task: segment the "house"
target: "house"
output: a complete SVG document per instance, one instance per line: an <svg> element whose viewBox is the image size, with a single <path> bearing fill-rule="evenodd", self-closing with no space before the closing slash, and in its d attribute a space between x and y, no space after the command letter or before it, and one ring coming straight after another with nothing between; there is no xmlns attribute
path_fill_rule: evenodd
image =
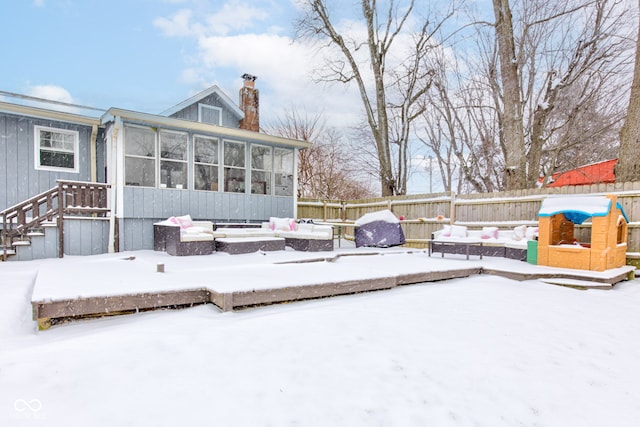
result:
<svg viewBox="0 0 640 427"><path fill-rule="evenodd" d="M615 174L614 169L618 159L611 159L605 161L594 163L569 170L552 174L546 187L559 187L571 185L583 185L603 183L615 183Z"/></svg>
<svg viewBox="0 0 640 427"><path fill-rule="evenodd" d="M153 223L171 216L190 214L193 218L221 222L262 222L272 216L296 217L297 152L311 145L307 142L259 133L259 92L255 87L255 77L245 73L238 106L217 86L210 87L160 114L154 114L111 108L99 115L80 114L75 107L50 108L0 100L0 166L5 173L0 185L0 221L3 239L0 255L15 254L14 259L35 259L67 254L82 255L153 248Z"/></svg>

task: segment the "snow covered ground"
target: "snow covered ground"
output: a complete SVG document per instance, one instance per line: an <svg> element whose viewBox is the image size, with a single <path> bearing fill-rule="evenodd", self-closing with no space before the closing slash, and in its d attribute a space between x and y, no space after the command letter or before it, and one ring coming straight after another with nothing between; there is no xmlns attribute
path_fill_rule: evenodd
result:
<svg viewBox="0 0 640 427"><path fill-rule="evenodd" d="M639 426L640 413L640 280L620 283L611 290L580 291L532 281L518 282L490 275L395 288L391 290L223 313L211 304L178 311L162 311L73 323L38 333L29 307L38 267L66 260L0 263L0 425L109 426L113 425L302 426ZM228 258L235 262L260 263L266 256L251 254Z"/></svg>

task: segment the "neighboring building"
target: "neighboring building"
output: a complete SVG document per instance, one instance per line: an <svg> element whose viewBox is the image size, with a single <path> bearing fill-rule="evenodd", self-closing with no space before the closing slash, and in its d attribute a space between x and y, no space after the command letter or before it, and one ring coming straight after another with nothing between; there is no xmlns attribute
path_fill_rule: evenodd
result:
<svg viewBox="0 0 640 427"><path fill-rule="evenodd" d="M618 159L612 159L583 166L567 171L554 173L551 177L547 187L559 187L571 185L584 185L602 183L615 183L615 177L614 169Z"/></svg>
<svg viewBox="0 0 640 427"><path fill-rule="evenodd" d="M0 212L57 186L58 180L107 183L107 206L109 213L101 218L91 215L89 222L98 223L89 234L86 217L75 234L71 215L65 215L64 254L91 254L114 250L119 251L153 248L153 223L171 216L189 214L195 219L205 219L217 222L260 222L272 216L294 217L296 213L297 151L311 145L306 142L259 133L258 91L254 86L255 76L244 75L244 86L240 89L241 106L237 106L216 85L158 115L111 108L99 117L78 114L66 107L67 112L0 101L0 167L5 172L0 184ZM18 260L45 257L35 254L26 254ZM81 243L89 239L94 242L84 247Z"/></svg>

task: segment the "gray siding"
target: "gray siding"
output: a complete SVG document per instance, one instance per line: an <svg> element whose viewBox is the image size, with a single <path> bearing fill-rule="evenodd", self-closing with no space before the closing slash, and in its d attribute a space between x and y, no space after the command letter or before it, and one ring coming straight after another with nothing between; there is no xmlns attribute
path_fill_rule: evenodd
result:
<svg viewBox="0 0 640 427"><path fill-rule="evenodd" d="M195 220L209 220L215 222L258 222L267 221L271 216L284 217L293 217L294 201L292 197L263 196L242 194L198 191L161 189L130 187L124 187L124 215L120 223L120 249L124 251L132 250L153 249L153 223L166 219L171 216L178 216L189 214Z"/></svg>
<svg viewBox="0 0 640 427"><path fill-rule="evenodd" d="M65 231L64 254L75 256L94 255L108 253L109 220L103 219L81 219L65 218L64 226ZM27 246L20 246L16 247L16 255L10 258L10 260L22 261L58 257L58 227L45 227L45 236L31 236L31 245Z"/></svg>
<svg viewBox="0 0 640 427"><path fill-rule="evenodd" d="M221 125L225 127L235 128L239 128L239 120L237 116L227 109L225 102L224 104L218 95L214 93L204 98L197 103L191 105L171 115L171 117L192 121L198 121L198 103L219 107L222 109L222 121Z"/></svg>
<svg viewBox="0 0 640 427"><path fill-rule="evenodd" d="M0 181L4 184L0 184L0 210L21 202L57 185L56 180L61 179L79 181L90 181L90 143L91 127L87 126L67 123L50 120L18 116L0 112ZM79 173L74 173L53 171L35 170L34 127L35 125L75 131L79 131ZM104 164L100 167L104 170Z"/></svg>

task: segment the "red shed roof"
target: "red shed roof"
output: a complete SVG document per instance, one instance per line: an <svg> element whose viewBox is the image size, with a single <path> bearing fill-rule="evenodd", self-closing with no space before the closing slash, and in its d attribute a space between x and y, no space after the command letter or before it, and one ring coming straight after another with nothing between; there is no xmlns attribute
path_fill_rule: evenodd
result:
<svg viewBox="0 0 640 427"><path fill-rule="evenodd" d="M546 186L551 187L560 187L570 185L582 185L598 183L614 183L615 179L614 168L618 159L612 159L583 166L570 170L553 174L551 178L551 183Z"/></svg>

